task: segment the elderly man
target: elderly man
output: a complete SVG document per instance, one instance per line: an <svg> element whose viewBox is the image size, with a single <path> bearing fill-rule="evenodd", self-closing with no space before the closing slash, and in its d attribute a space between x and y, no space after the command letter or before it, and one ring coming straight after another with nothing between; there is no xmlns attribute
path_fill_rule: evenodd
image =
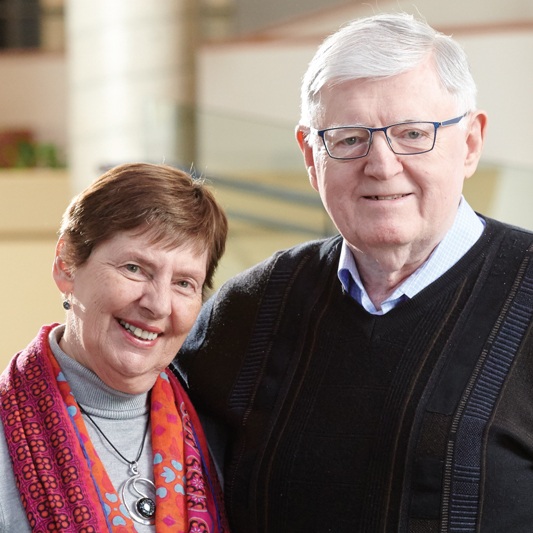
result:
<svg viewBox="0 0 533 533"><path fill-rule="evenodd" d="M340 235L279 252L263 263L232 279L208 302L176 363L202 413L224 477L225 496L233 532L490 532L530 532L533 524L533 338L529 327L533 310L532 234L474 213L462 195L463 182L477 170L486 128L486 114L475 107L476 88L463 51L455 41L408 15L395 13L356 20L325 40L310 63L302 88L302 117L296 133L312 187L318 192Z"/></svg>

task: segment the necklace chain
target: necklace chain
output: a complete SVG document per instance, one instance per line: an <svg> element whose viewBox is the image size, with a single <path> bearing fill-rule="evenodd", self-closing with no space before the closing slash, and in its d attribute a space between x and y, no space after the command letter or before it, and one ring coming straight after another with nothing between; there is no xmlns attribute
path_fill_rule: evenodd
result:
<svg viewBox="0 0 533 533"><path fill-rule="evenodd" d="M143 438L137 456L133 461L129 461L115 446L96 423L90 414L78 403L80 412L87 416L97 430L113 449L132 469L137 470L136 466L142 454L148 431L149 425L149 419L145 428Z"/></svg>
<svg viewBox="0 0 533 533"><path fill-rule="evenodd" d="M97 430L119 456L129 465L130 473L130 478L125 481L122 485L121 494L123 502L132 519L136 522L145 525L153 525L155 522L155 514L156 510L155 497L156 488L154 482L146 478L141 477L138 468L138 463L143 451L150 423L148 419L144 432L140 448L134 461L129 461L115 446L96 423L92 417L82 406L78 404L81 413L87 416ZM126 497L128 491L133 492L140 496L136 501L134 505L129 504ZM140 483L141 488L137 487ZM146 492L147 487L150 490ZM151 491L152 495L148 494Z"/></svg>

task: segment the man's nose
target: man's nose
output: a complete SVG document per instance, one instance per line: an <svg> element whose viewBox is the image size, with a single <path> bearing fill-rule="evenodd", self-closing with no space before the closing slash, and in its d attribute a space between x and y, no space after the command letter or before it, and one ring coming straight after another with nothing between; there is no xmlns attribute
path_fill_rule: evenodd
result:
<svg viewBox="0 0 533 533"><path fill-rule="evenodd" d="M387 179L393 176L403 169L399 156L393 152L384 131L374 131L372 138L372 142L368 154L365 159L365 174L380 179Z"/></svg>

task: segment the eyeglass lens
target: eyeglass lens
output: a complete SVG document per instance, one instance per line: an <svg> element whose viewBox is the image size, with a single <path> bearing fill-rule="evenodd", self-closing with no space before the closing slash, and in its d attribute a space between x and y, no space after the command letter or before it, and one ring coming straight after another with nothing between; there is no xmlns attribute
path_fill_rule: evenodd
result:
<svg viewBox="0 0 533 533"><path fill-rule="evenodd" d="M398 154L413 154L431 150L434 143L436 130L434 124L430 122L396 124L387 128L386 135L393 151ZM329 153L333 157L343 159L355 158L364 156L368 151L371 138L371 131L365 128L349 127L329 129L324 132L324 140Z"/></svg>

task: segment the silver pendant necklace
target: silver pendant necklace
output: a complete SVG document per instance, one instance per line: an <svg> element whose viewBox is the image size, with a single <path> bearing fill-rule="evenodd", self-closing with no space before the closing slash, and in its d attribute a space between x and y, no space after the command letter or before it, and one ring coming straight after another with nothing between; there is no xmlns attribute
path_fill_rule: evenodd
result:
<svg viewBox="0 0 533 533"><path fill-rule="evenodd" d="M120 457L124 461L129 465L129 473L130 477L122 484L121 491L122 500L132 519L138 523L145 525L153 525L155 522L155 496L156 488L154 483L150 480L141 476L138 470L138 462L142 454L148 431L149 425L148 419L140 447L135 460L131 461L124 457L108 438L90 415L82 406L78 404L81 412L89 419L95 428ZM127 501L127 490L131 494L135 493L137 498L134 505L130 506Z"/></svg>

